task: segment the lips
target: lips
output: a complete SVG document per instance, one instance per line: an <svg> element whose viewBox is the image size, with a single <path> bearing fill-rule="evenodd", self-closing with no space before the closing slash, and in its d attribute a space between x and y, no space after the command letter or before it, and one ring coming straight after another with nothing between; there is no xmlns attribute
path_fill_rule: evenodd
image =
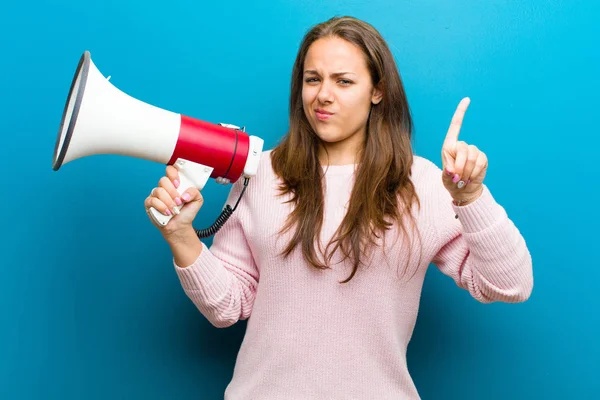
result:
<svg viewBox="0 0 600 400"><path fill-rule="evenodd" d="M316 115L319 120L325 120L331 117L334 113L321 109L316 109L315 111Z"/></svg>

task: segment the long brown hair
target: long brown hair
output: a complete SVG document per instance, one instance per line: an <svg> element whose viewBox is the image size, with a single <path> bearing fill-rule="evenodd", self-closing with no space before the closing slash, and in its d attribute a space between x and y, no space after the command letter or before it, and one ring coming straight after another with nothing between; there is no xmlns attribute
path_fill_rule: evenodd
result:
<svg viewBox="0 0 600 400"><path fill-rule="evenodd" d="M419 202L410 174L413 159L411 139L413 125L405 92L392 54L378 31L369 24L351 17L336 17L313 27L304 37L293 68L291 84L289 132L271 153L273 169L282 180L281 195L290 194L294 207L281 232L288 231L295 227L295 232L282 253L286 258L300 244L304 259L315 268L326 269L335 251L341 250L344 257L352 260L353 270L344 283L353 278L361 264L361 257L397 222L404 234L408 233L402 215L411 216L411 208L414 201ZM304 113L302 99L303 71L307 52L312 43L323 37L339 37L359 47L364 54L374 87L378 87L383 93L382 101L371 107L367 128L366 142L359 156L359 162L347 212L339 227L324 252L320 248L320 234L323 222L324 196L322 184L324 173L318 158L319 138L312 129ZM324 256L325 264L319 260L315 246L315 240Z"/></svg>

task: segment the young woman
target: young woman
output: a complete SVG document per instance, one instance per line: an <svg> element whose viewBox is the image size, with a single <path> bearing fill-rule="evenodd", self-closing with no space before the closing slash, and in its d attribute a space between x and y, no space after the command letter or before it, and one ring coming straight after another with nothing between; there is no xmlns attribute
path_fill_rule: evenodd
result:
<svg viewBox="0 0 600 400"><path fill-rule="evenodd" d="M145 201L146 209L153 207L168 215L175 205L186 204L166 227L158 227L172 250L176 272L187 295L211 323L223 328L243 319L249 319L226 399L419 399L406 365L406 350L416 321L423 278L431 262L480 302L522 302L529 297L533 285L531 257L522 236L483 183L488 163L484 152L457 139L469 99L460 101L441 150L444 171L424 158L413 155L411 147L412 122L402 82L388 45L371 25L351 17L334 18L309 30L302 43L292 72L289 132L275 149L263 153L258 174L251 182L234 215L215 236L210 250L198 238L191 224L202 204L202 195L193 188L179 196L177 169L168 165L165 176ZM236 202L243 185L240 181L233 186L228 200Z"/></svg>

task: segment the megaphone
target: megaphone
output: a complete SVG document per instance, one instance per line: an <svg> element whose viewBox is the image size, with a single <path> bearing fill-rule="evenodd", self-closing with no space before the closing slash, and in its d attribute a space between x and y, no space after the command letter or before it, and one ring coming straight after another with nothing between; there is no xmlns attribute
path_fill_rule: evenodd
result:
<svg viewBox="0 0 600 400"><path fill-rule="evenodd" d="M64 108L55 146L52 166L55 171L68 162L87 156L101 154L123 155L175 166L179 170L180 184L177 190L181 193L193 186L201 190L211 177L221 184L235 183L239 178L244 177L244 191L250 178L256 175L264 142L260 137L247 135L244 128L228 124L216 124L200 120L151 105L128 95L111 84L99 71L93 62L89 51L85 51L79 61ZM235 209L227 205L213 226L209 229L197 232L199 236L209 236L215 233ZM151 207L150 214L159 225L165 226L174 215L168 216Z"/></svg>

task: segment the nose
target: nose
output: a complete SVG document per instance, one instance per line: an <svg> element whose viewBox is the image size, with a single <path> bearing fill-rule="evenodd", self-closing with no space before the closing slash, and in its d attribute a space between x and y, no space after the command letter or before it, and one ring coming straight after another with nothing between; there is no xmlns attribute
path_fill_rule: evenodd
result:
<svg viewBox="0 0 600 400"><path fill-rule="evenodd" d="M317 97L319 102L323 104L328 104L332 103L334 99L333 94L333 92L327 82L323 82L321 85L319 92Z"/></svg>

